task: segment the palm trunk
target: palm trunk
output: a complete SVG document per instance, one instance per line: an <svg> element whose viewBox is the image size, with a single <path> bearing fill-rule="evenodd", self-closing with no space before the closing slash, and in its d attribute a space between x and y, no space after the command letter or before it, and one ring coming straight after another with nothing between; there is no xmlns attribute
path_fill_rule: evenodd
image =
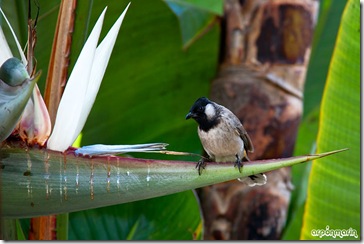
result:
<svg viewBox="0 0 364 244"><path fill-rule="evenodd" d="M312 39L318 11L318 2L306 0L287 0L265 1L248 0L244 1L232 0L225 0L225 15L222 21L222 30L221 61L218 75L212 83L210 95L211 99L230 108L240 119L252 139L256 151L248 156L251 160L287 157L292 156L298 128L303 110L302 103L304 83L310 55ZM292 187L289 167L267 173L268 182L265 186L251 188L237 181L233 181L203 188L199 190L199 194L205 220L205 239L217 239L221 240L236 239L279 239L285 226Z"/></svg>

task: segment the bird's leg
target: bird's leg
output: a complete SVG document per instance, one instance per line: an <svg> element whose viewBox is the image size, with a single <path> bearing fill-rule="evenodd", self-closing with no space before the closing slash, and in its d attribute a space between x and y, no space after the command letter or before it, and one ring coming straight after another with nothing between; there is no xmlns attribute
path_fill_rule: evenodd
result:
<svg viewBox="0 0 364 244"><path fill-rule="evenodd" d="M201 175L202 168L203 169L205 169L206 164L207 164L204 158L201 158L196 165L195 169L196 167L198 170L198 174Z"/></svg>
<svg viewBox="0 0 364 244"><path fill-rule="evenodd" d="M240 174L241 173L241 169L243 165L239 156L237 155L239 154L234 155L236 156L236 160L234 166L235 168L237 166L239 170Z"/></svg>

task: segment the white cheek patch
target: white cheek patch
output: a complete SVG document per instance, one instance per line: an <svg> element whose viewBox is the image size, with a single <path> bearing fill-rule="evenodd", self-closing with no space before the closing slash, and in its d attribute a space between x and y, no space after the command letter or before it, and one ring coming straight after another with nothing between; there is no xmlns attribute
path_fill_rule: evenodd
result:
<svg viewBox="0 0 364 244"><path fill-rule="evenodd" d="M215 107L211 104L207 104L205 108L205 113L207 117L207 118L211 119L211 118L215 117L216 113Z"/></svg>

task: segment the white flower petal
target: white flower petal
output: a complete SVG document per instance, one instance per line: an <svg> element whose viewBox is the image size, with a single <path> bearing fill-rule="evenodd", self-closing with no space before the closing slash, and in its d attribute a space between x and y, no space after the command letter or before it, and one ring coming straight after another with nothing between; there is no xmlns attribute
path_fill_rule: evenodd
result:
<svg viewBox="0 0 364 244"><path fill-rule="evenodd" d="M101 30L102 21L98 21L104 17L105 9L98 20L77 61L67 84L57 112L57 116L52 134L48 141L47 146L50 150L65 151L74 141L82 130L96 97L98 91L108 63L120 27L130 3L115 23L99 46L96 48L97 41ZM98 34L91 38L96 28ZM92 38L92 45L87 42Z"/></svg>
<svg viewBox="0 0 364 244"><path fill-rule="evenodd" d="M139 152L160 151L165 150L167 145L169 144L163 143L147 143L149 144L145 144L123 145L108 145L98 144L86 146L84 146L74 151L77 156L79 154L91 156L96 155L114 155L132 152Z"/></svg>
<svg viewBox="0 0 364 244"><path fill-rule="evenodd" d="M27 65L27 61L22 49L18 40L11 26L2 9L0 7L0 11L9 27L12 34L16 43L19 53L20 56L22 61L25 66ZM4 62L0 62L1 65ZM3 51L2 48L1 50ZM0 47L2 47L1 45ZM12 55L11 57L13 57Z"/></svg>
<svg viewBox="0 0 364 244"><path fill-rule="evenodd" d="M7 60L13 56L9 47L2 29L0 25L0 51L1 49L0 56L0 65L1 65Z"/></svg>
<svg viewBox="0 0 364 244"><path fill-rule="evenodd" d="M29 99L25 109L22 115L21 120L18 125L18 133L21 138L29 144L38 144L43 146L50 134L51 130L51 124L47 108L42 97L37 84L35 84L32 95L32 99Z"/></svg>
<svg viewBox="0 0 364 244"><path fill-rule="evenodd" d="M129 7L130 3L129 3L123 12L114 24L103 40L98 46L96 50L95 57L91 70L90 83L88 87L87 95L82 112L86 114L79 122L78 126L77 131L81 132L82 128L83 128L89 114L96 98L99 89L113 49L120 27L127 11Z"/></svg>
<svg viewBox="0 0 364 244"><path fill-rule="evenodd" d="M64 151L71 145L78 135L80 131L76 131L81 116L85 116L82 111L89 82L92 64L93 62L97 44L102 27L106 8L105 8L98 19L77 60L66 86L58 108L55 124L51 135L47 143L47 148L58 151Z"/></svg>

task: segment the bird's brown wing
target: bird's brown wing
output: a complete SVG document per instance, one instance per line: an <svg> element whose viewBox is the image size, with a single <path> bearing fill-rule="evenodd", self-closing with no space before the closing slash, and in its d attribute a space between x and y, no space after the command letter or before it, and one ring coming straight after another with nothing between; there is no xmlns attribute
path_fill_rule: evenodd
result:
<svg viewBox="0 0 364 244"><path fill-rule="evenodd" d="M244 143L244 149L248 152L254 152L254 148L251 140L247 132L243 126L241 122L231 111L224 107L220 105L219 104L220 112L224 111L222 115L220 116L225 117L225 120L230 124L231 128L235 128L236 133L240 136ZM221 109L224 108L225 108L225 110Z"/></svg>
<svg viewBox="0 0 364 244"><path fill-rule="evenodd" d="M254 152L254 148L251 140L247 132L243 126L242 125L238 127L236 127L236 130L238 134L242 139L244 143L244 147L246 151L253 152Z"/></svg>

